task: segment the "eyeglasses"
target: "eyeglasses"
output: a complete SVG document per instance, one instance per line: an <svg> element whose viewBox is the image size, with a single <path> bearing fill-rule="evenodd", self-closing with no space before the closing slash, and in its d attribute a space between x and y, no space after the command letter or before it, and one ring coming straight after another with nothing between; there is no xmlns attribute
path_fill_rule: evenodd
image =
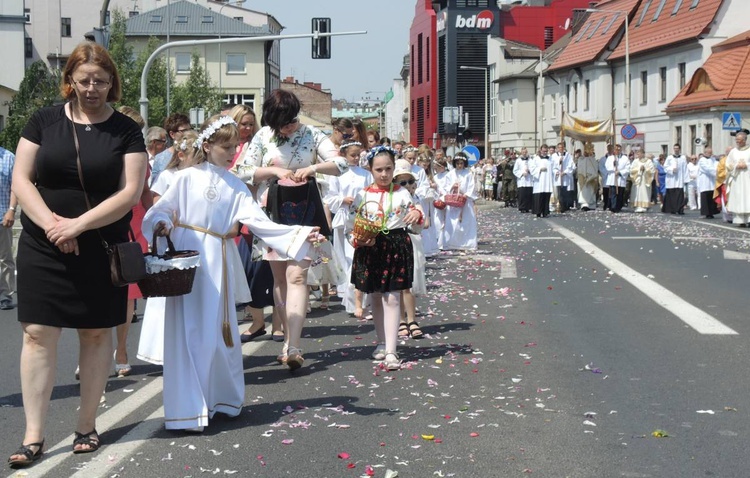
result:
<svg viewBox="0 0 750 478"><path fill-rule="evenodd" d="M344 130L338 129L335 130L342 134L342 137L345 139L350 139L354 137L354 135L353 133L349 133Z"/></svg>
<svg viewBox="0 0 750 478"><path fill-rule="evenodd" d="M288 122L288 123L283 125L282 128L285 127L299 123L299 117L295 117Z"/></svg>
<svg viewBox="0 0 750 478"><path fill-rule="evenodd" d="M101 91L105 90L110 87L110 82L102 80L92 80L94 81L87 80L75 81L77 80L72 80L75 85L81 90L87 90L93 86L95 90Z"/></svg>
<svg viewBox="0 0 750 478"><path fill-rule="evenodd" d="M415 184L416 181L413 179L408 179L410 180L401 181L396 184L398 184L403 187L408 186L406 185L411 185Z"/></svg>

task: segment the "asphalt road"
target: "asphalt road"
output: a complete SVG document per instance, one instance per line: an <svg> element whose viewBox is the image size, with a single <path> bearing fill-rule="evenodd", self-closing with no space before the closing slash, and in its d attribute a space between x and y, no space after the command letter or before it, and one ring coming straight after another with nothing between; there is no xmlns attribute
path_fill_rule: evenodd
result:
<svg viewBox="0 0 750 478"><path fill-rule="evenodd" d="M95 455L70 454L79 387L73 377L77 355L75 333L65 331L59 349L58 377L49 414L46 457L21 475L3 469L2 476L95 477L187 477L210 476L317 477L478 477L534 476L549 477L750 477L750 462L745 445L750 429L748 388L745 382L750 332L747 309L750 232L730 225L702 220L692 211L683 216L573 211L542 220L491 204L481 208L480 250L469 254L444 254L428 262L429 296L419 300L421 326L429 338L407 341L399 348L406 367L398 372L385 372L369 359L375 336L371 322L350 318L336 302L330 312L312 311L305 329L305 367L292 375L274 361L280 345L267 339L245 345L246 407L237 419L216 418L202 435L166 432L161 421L161 369L134 360L140 324L133 326L129 347L134 373L130 377L110 380L97 427L106 445ZM1 448L7 456L19 446L24 423L18 369L21 334L13 311L1 311L0 320L7 322L0 340L3 368L0 384L0 419L5 430Z"/></svg>

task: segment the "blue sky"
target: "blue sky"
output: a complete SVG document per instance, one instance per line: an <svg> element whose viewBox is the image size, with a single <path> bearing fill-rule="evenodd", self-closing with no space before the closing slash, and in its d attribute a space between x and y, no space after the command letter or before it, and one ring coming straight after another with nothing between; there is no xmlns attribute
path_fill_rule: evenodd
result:
<svg viewBox="0 0 750 478"><path fill-rule="evenodd" d="M246 0L243 7L272 14L285 28L281 34L311 33L311 17L331 17L333 32L367 30L367 35L332 37L331 60L311 60L311 39L283 40L281 46L282 77L293 76L300 82L307 81L321 83L323 87L331 90L334 99L357 101L365 97L376 99L382 96L391 87L393 79L399 77L404 55L409 51L409 31L414 14L415 0Z"/></svg>

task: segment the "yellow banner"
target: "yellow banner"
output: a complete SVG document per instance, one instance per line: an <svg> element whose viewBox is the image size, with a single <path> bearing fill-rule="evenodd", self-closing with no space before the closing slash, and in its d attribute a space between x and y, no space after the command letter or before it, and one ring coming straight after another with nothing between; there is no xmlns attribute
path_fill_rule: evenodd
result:
<svg viewBox="0 0 750 478"><path fill-rule="evenodd" d="M605 141L611 137L612 133L612 118L602 121L592 121L582 120L574 117L563 111L561 126L561 132L562 136L572 138L581 142L592 141Z"/></svg>

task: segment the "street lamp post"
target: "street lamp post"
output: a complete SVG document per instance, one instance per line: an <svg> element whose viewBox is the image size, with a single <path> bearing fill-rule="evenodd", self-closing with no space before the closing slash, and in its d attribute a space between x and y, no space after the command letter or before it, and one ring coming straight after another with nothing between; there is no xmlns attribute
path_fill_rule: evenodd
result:
<svg viewBox="0 0 750 478"><path fill-rule="evenodd" d="M485 82L484 91L485 98L484 99L485 114L484 127L484 138L485 158L490 156L489 139L489 112L488 104L489 106L488 93L488 76L489 68L485 67L481 67L461 65L459 69L468 70L479 70L484 72L484 78Z"/></svg>
<svg viewBox="0 0 750 478"><path fill-rule="evenodd" d="M383 101L387 92L385 91L366 91L365 94L370 95L368 94L380 93L384 94L383 99L379 100L378 113L378 133L382 140L384 136L384 132L387 133L387 129L385 126L385 121L386 117L385 112L384 105Z"/></svg>
<svg viewBox="0 0 750 478"><path fill-rule="evenodd" d="M223 75L222 68L222 44L218 43L219 79L219 90L223 89L222 88L222 79ZM219 18L217 19L220 26L221 21L221 17L222 11L226 6L231 5L231 2L227 2L220 7L218 11ZM221 39L222 37L222 31L219 25L218 34L218 38ZM240 6L240 1L237 1L236 5L232 6Z"/></svg>
<svg viewBox="0 0 750 478"><path fill-rule="evenodd" d="M626 84L625 99L626 123L631 124L631 115L630 111L631 107L631 89L630 66L629 32L629 11L621 10L614 10L593 8L585 9L586 12L593 13L609 13L624 14L625 18L625 33L624 37L625 43L625 66Z"/></svg>
<svg viewBox="0 0 750 478"><path fill-rule="evenodd" d="M539 82L538 91L539 96L538 101L539 106L538 111L538 130L536 142L538 151L543 141L543 131L544 109L544 99L543 56L544 51L541 49L537 49L518 47L511 47L511 50L520 50L535 51L539 53L539 75L538 84Z"/></svg>

